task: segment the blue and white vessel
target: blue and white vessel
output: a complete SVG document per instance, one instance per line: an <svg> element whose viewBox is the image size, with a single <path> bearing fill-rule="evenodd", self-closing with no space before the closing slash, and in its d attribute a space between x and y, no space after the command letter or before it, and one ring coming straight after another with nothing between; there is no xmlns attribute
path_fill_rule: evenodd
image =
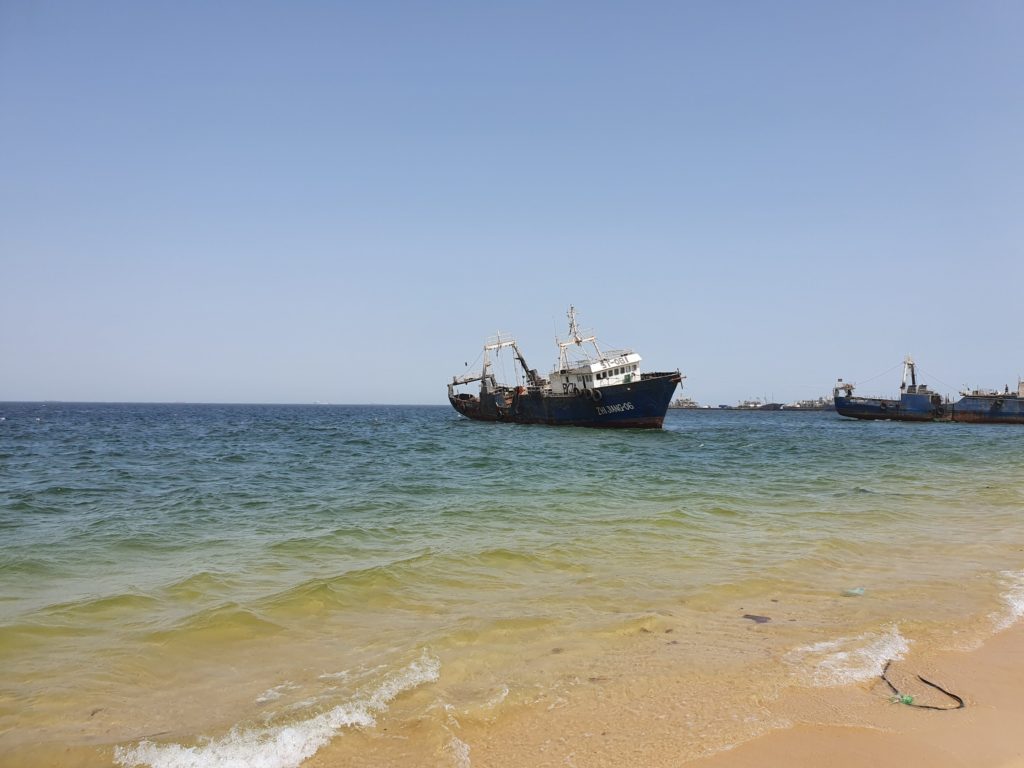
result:
<svg viewBox="0 0 1024 768"><path fill-rule="evenodd" d="M667 372L642 372L641 356L632 350L602 350L593 334L585 336L579 331L574 306L568 310L569 334L565 340L556 340L560 350L558 363L546 378L530 368L513 338L500 333L483 346L483 366L480 373L455 376L448 385L448 396L453 407L462 415L480 421L614 428L661 428L676 387L684 379L679 370ZM506 348L511 348L521 371L517 384L499 384L492 370L490 354ZM459 387L480 381L478 393L458 391Z"/></svg>

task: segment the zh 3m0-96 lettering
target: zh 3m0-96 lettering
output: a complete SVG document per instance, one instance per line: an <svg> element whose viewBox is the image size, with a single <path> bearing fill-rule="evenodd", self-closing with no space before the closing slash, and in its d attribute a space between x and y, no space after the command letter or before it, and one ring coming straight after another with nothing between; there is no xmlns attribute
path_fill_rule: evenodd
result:
<svg viewBox="0 0 1024 768"><path fill-rule="evenodd" d="M598 406L596 410L599 415L605 415L634 410L634 406L632 402L626 402L618 404L613 404L606 406Z"/></svg>

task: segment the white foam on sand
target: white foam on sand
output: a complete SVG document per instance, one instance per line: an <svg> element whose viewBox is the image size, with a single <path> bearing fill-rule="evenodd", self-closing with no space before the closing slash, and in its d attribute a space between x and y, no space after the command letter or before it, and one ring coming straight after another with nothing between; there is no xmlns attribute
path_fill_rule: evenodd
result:
<svg viewBox="0 0 1024 768"><path fill-rule="evenodd" d="M451 753L455 768L470 768L471 764L470 759L470 746L465 742L453 735L452 734L446 749Z"/></svg>
<svg viewBox="0 0 1024 768"><path fill-rule="evenodd" d="M866 633L853 637L845 637L795 648L786 655L786 660L798 669L800 674L812 684L819 687L839 686L868 680L881 674L887 661L901 659L908 652L910 643L895 625L880 633Z"/></svg>
<svg viewBox="0 0 1024 768"><path fill-rule="evenodd" d="M1024 571L1005 571L1000 574L1004 590L1001 596L1006 608L1002 611L991 614L995 625L995 631L999 632L1009 628L1018 622L1024 615Z"/></svg>
<svg viewBox="0 0 1024 768"><path fill-rule="evenodd" d="M115 762L126 768L149 766L153 768L296 768L325 745L345 727L373 727L376 723L375 714L383 713L391 701L402 693L439 678L440 661L424 652L421 658L385 678L378 686L333 709L302 721L285 725L249 729L235 728L223 737L194 746L175 744L160 744L144 741L132 746L115 747Z"/></svg>

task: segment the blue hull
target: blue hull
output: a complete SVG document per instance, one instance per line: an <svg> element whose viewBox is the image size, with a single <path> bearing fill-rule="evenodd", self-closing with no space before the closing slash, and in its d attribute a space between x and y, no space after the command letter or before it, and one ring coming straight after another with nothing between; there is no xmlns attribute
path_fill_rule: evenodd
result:
<svg viewBox="0 0 1024 768"><path fill-rule="evenodd" d="M930 394L903 394L898 400L835 395L835 409L840 415L853 418L872 420L929 421L949 419L949 409L939 396Z"/></svg>
<svg viewBox="0 0 1024 768"><path fill-rule="evenodd" d="M661 428L675 389L682 379L680 372L642 374L641 381L602 387L597 390L581 390L576 394L561 395L535 390L502 387L481 397L463 394L450 397L450 402L459 413L474 420L523 424L537 424L602 428Z"/></svg>
<svg viewBox="0 0 1024 768"><path fill-rule="evenodd" d="M869 420L922 421L950 421L967 423L1024 424L1024 399L1014 395L968 395L954 403L944 402L936 395L904 395L898 400L841 396L834 397L835 409L841 416Z"/></svg>
<svg viewBox="0 0 1024 768"><path fill-rule="evenodd" d="M952 420L957 422L980 423L1024 424L1024 398L1014 395L966 395L952 407Z"/></svg>

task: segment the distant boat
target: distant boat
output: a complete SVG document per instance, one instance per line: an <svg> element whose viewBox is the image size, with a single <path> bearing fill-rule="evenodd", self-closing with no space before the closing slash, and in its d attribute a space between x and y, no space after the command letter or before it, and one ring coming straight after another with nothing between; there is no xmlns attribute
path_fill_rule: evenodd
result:
<svg viewBox="0 0 1024 768"><path fill-rule="evenodd" d="M784 406L785 410L816 411L833 410L835 406L832 398L820 397L812 400L802 400L791 403Z"/></svg>
<svg viewBox="0 0 1024 768"><path fill-rule="evenodd" d="M684 397L680 397L670 402L669 407L671 409L700 409L704 407L692 399Z"/></svg>
<svg viewBox="0 0 1024 768"><path fill-rule="evenodd" d="M1017 391L1012 393L1007 385L1002 393L994 390L982 390L962 391L960 400L952 402L917 381L915 363L909 355L904 360L903 378L898 399L854 397L854 385L839 380L834 390L834 406L839 415L858 419L912 421L949 421L971 423L1001 423L1024 424L1024 380L1018 379Z"/></svg>
<svg viewBox="0 0 1024 768"><path fill-rule="evenodd" d="M784 406L782 403L767 402L756 397L755 399L743 401L732 407L737 410L782 410Z"/></svg>
<svg viewBox="0 0 1024 768"><path fill-rule="evenodd" d="M448 385L449 400L456 411L468 418L481 421L614 428L661 428L673 394L683 377L679 371L642 373L640 355L630 350L601 350L594 335L585 336L579 331L574 307L569 307L569 337L559 342L559 361L548 377L542 377L536 369L530 369L513 338L500 335L483 346L483 366L480 373L455 376ZM491 369L490 353L510 347L522 371L523 378L519 384L499 384ZM459 392L457 387L480 381L479 393ZM574 348L574 359L570 360L569 349ZM587 351L585 344L592 348L592 354Z"/></svg>

